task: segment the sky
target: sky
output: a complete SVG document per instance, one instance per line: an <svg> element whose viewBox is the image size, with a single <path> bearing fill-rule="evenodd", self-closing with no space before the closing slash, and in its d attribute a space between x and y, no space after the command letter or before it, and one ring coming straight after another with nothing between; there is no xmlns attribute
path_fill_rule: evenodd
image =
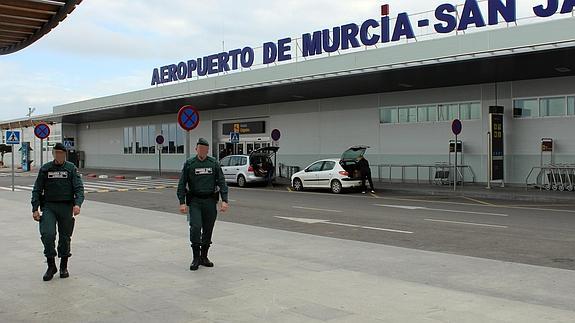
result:
<svg viewBox="0 0 575 323"><path fill-rule="evenodd" d="M381 1L371 0L241 0L216 0L210 1L184 0L157 1L153 0L85 0L61 24L34 44L14 54L0 56L0 121L25 117L30 107L36 108L35 115L51 113L53 106L99 97L149 88L152 70L158 67L220 52L224 48L228 50L247 46L258 47L264 42L273 41L287 37L298 37L302 34L353 22L359 24L368 19L380 17L380 5L389 4L392 16L400 12L413 14L433 10L446 0ZM517 0L519 17L532 15L531 8L537 4L546 4L547 0ZM465 0L451 0L451 4L462 4Z"/></svg>

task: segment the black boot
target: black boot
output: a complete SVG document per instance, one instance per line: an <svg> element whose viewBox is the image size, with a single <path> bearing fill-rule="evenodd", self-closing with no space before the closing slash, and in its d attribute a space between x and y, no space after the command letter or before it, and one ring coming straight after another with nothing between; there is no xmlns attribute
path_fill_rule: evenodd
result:
<svg viewBox="0 0 575 323"><path fill-rule="evenodd" d="M67 267L68 261L68 257L61 257L60 268L60 278L67 278L69 277L69 273Z"/></svg>
<svg viewBox="0 0 575 323"><path fill-rule="evenodd" d="M201 248L201 258L200 264L206 267L214 267L214 264L208 259L208 255L209 245L203 245Z"/></svg>
<svg viewBox="0 0 575 323"><path fill-rule="evenodd" d="M201 260L200 252L200 247L198 246L196 247L192 247L193 254L193 258L192 262L190 266L190 270L193 271L194 271L198 270Z"/></svg>
<svg viewBox="0 0 575 323"><path fill-rule="evenodd" d="M53 277L58 271L58 270L55 263L55 258L53 257L47 257L47 261L48 267L43 277L43 281L50 281Z"/></svg>

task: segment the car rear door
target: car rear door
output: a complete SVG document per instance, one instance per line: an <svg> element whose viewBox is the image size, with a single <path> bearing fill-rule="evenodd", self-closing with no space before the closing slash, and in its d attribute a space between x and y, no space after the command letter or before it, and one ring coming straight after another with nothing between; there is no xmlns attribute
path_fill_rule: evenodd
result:
<svg viewBox="0 0 575 323"><path fill-rule="evenodd" d="M329 188L331 184L331 180L333 177L333 171L336 165L336 161L325 161L323 164L321 171L317 172L317 181L318 187L327 188Z"/></svg>

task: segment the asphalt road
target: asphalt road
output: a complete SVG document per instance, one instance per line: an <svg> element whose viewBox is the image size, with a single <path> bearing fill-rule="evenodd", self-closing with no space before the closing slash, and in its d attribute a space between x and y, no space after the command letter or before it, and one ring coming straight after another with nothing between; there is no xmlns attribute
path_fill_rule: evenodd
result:
<svg viewBox="0 0 575 323"><path fill-rule="evenodd" d="M231 208L227 214L219 214L219 220L349 240L353 240L499 260L575 270L575 209L574 205L529 204L512 201L490 201L473 199L399 195L388 192L364 195L352 192L340 196L320 191L306 192L292 192L284 187L272 189L259 187L245 188L230 187ZM86 208L91 200L139 208L171 212L178 217L178 202L173 188L163 188L87 194ZM19 177L16 185L32 185L34 177ZM9 186L9 178L0 178L0 186ZM104 186L96 180L87 180L87 183Z"/></svg>

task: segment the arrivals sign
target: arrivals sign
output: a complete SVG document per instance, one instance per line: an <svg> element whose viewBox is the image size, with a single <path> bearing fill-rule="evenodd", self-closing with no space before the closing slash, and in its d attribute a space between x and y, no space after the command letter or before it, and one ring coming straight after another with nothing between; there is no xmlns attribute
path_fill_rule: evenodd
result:
<svg viewBox="0 0 575 323"><path fill-rule="evenodd" d="M480 28L506 23L517 22L517 0L487 0L487 6L480 6L477 0L465 0L462 10L457 10L458 3L445 3L435 7L433 19L424 18L416 21L405 11L392 16L389 5L382 5L380 17L369 19L360 24L351 23L327 29L301 34L301 47L300 56L307 57L346 50L351 48L368 47L410 39L415 39L417 30L431 28L436 34L447 34L457 31L464 31L471 27ZM257 59L253 47L244 47L160 67L153 70L151 84L153 86L203 76L225 72L251 68ZM263 56L257 60L265 65L292 60L294 56L293 50L300 50L294 43L294 39L287 37L274 42L263 42ZM531 9L536 16L545 18L560 14L570 14L575 6L575 0L536 0L536 5Z"/></svg>
<svg viewBox="0 0 575 323"><path fill-rule="evenodd" d="M230 123L224 123L222 126L222 135L229 135L230 133L247 134L263 134L266 132L265 121L251 121L253 122Z"/></svg>

